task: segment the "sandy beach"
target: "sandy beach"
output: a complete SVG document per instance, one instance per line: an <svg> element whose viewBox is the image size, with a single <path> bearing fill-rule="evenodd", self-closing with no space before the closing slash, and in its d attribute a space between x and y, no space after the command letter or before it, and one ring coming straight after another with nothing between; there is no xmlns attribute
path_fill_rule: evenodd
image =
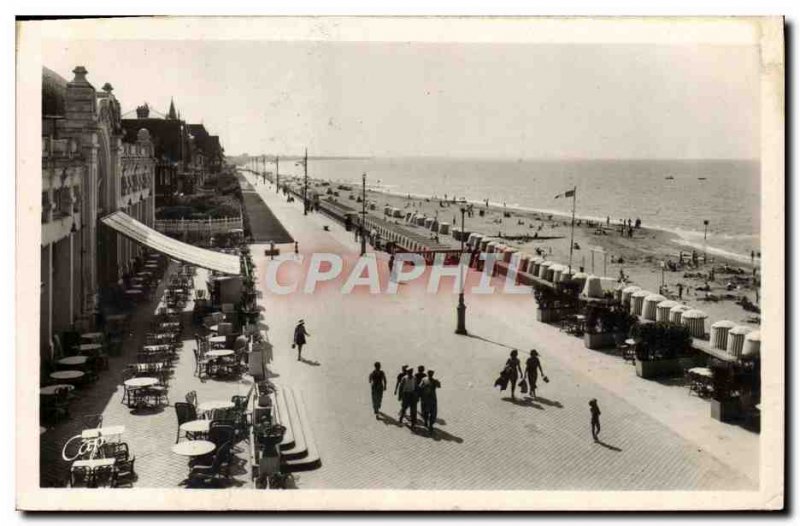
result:
<svg viewBox="0 0 800 526"><path fill-rule="evenodd" d="M573 268L583 268L585 272L617 278L624 272L627 282L657 293L662 282L666 288L661 294L678 300L678 284L682 285L682 301L709 314L708 324L724 319L753 326L761 324L759 314L744 309L737 301L743 296L758 305L756 288L753 283L753 266L758 267L758 258L750 265L709 254L705 265L701 249L696 251L698 266L691 266L692 248L682 245L674 233L646 227L634 228L632 237L620 233L620 220L611 218L609 224L576 219L574 233ZM506 244L533 255L538 248L550 260L568 265L570 241L570 217L473 202L473 215L465 218L465 230L503 238ZM395 194L367 189L367 202L376 204L376 210L369 213L381 215L385 205L431 217L438 217L439 222L460 226L460 204L442 198ZM349 206L356 207L361 193L359 187L348 190L343 186L314 181L309 185L325 199L330 197ZM675 270L662 267L662 262L675 263ZM678 264L680 251L684 254L684 265ZM325 195L329 188L339 196ZM709 291L700 290L708 283ZM453 238L441 236L442 240Z"/></svg>

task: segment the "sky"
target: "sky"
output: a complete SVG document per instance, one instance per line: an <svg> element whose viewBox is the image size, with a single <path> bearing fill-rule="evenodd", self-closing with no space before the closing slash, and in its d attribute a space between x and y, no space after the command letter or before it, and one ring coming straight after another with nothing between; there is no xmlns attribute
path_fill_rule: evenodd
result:
<svg viewBox="0 0 800 526"><path fill-rule="evenodd" d="M299 154L307 147L310 155L373 156L422 156L548 159L754 159L759 157L759 54L755 46L607 44L339 42L85 40L44 43L43 64L69 80L74 65L84 65L96 89L110 81L125 113L147 101L153 109L166 114L171 98L187 122L203 122L210 133L219 135L227 154Z"/></svg>

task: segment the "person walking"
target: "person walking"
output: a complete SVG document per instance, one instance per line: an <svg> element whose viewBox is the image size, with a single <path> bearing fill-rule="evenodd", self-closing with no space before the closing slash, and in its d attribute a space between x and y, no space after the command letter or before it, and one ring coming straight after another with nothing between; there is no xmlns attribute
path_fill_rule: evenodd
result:
<svg viewBox="0 0 800 526"><path fill-rule="evenodd" d="M394 266L395 258L394 254L392 253L388 261L388 267L390 274L391 276L393 271Z"/></svg>
<svg viewBox="0 0 800 526"><path fill-rule="evenodd" d="M396 383L394 389L394 393L398 398L399 401L402 401L402 394L399 390L399 387L403 378L405 377L409 366L404 364L401 368L401 372L397 375L396 379Z"/></svg>
<svg viewBox="0 0 800 526"><path fill-rule="evenodd" d="M418 365L417 371L414 375L415 384L416 388L415 393L415 408L420 409L419 404L421 396L420 387L422 380L426 377L425 366L423 365Z"/></svg>
<svg viewBox="0 0 800 526"><path fill-rule="evenodd" d="M387 385L387 380L385 374L381 369L381 362L374 362L374 369L369 376L369 382L371 386L371 396L373 409L376 419L379 418L379 414L382 402L383 393L386 389Z"/></svg>
<svg viewBox="0 0 800 526"><path fill-rule="evenodd" d="M591 417L591 429L593 438L596 443L599 440L598 437L601 428L599 419L601 412L598 405L597 400L593 398L589 402Z"/></svg>
<svg viewBox="0 0 800 526"><path fill-rule="evenodd" d="M510 356L505 365L505 371L508 377L510 383L512 400L515 398L515 391L518 378L522 375L522 371L517 350L511 350Z"/></svg>
<svg viewBox="0 0 800 526"><path fill-rule="evenodd" d="M436 421L438 410L438 404L436 390L441 387L440 381L434 378L434 370L428 370L427 377L422 380L419 387L421 400L421 404L424 424L431 434L433 431L433 427Z"/></svg>
<svg viewBox="0 0 800 526"><path fill-rule="evenodd" d="M526 361L525 376L527 379L529 386L531 398L536 399L536 392L538 373L541 372L543 378L546 378L543 372L538 352L534 349L531 349L529 358Z"/></svg>
<svg viewBox="0 0 800 526"><path fill-rule="evenodd" d="M399 387L402 403L401 409L398 420L402 423L406 413L406 409L410 411L410 418L412 427L416 426L417 415L416 400L416 383L413 374L413 369L410 368L406 370L406 374L401 381Z"/></svg>
<svg viewBox="0 0 800 526"><path fill-rule="evenodd" d="M294 342L292 348L296 347L298 351L298 355L297 359L299 362L302 358L302 347L307 343L306 337L311 335L305 330L304 320L300 319L297 324L294 331Z"/></svg>
<svg viewBox="0 0 800 526"><path fill-rule="evenodd" d="M295 241L294 244L294 251L295 255L298 255L299 253L299 245L297 241Z"/></svg>

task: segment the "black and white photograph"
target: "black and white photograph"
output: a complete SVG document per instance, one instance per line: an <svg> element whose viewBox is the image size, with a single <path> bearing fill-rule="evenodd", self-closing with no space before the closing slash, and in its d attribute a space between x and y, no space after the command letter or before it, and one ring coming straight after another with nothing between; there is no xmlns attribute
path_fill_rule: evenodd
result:
<svg viewBox="0 0 800 526"><path fill-rule="evenodd" d="M17 505L22 509L137 510L667 510L781 509L784 484L784 47L782 18L616 18L138 17L17 21L17 448Z"/></svg>

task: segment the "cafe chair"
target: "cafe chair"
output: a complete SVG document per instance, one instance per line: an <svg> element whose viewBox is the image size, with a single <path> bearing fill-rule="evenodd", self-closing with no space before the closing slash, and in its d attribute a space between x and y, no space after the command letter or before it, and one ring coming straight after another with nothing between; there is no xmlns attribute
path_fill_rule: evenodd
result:
<svg viewBox="0 0 800 526"><path fill-rule="evenodd" d="M232 446L231 442L226 442L218 447L211 457L211 463L198 463L193 466L188 477L188 485L192 486L199 485L220 485L229 478L231 451Z"/></svg>
<svg viewBox="0 0 800 526"><path fill-rule="evenodd" d="M186 402L190 404L196 409L198 405L198 399L196 391L190 391L190 392L186 394L185 398Z"/></svg>
<svg viewBox="0 0 800 526"><path fill-rule="evenodd" d="M115 459L114 467L113 486L117 488L121 479L132 485L136 477L134 466L135 462L135 456L131 455L128 444L124 442L110 443L105 444L107 451L106 456Z"/></svg>
<svg viewBox="0 0 800 526"><path fill-rule="evenodd" d="M191 404L187 402L177 402L174 404L177 420L177 424L176 443L178 443L181 437L181 426L185 423L193 421L198 419L196 408ZM184 438L189 439L193 439L194 437L192 433L186 432L184 434Z"/></svg>

